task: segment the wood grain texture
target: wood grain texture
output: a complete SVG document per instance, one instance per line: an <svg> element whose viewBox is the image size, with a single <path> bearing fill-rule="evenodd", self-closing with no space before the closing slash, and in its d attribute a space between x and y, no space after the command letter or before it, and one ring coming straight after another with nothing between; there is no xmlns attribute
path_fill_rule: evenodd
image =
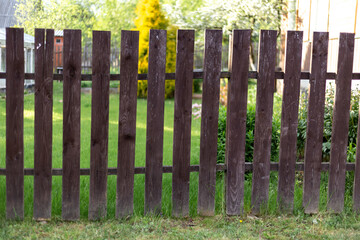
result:
<svg viewBox="0 0 360 240"><path fill-rule="evenodd" d="M256 105L256 110L255 123L253 165L252 192L252 200L251 198L252 212L257 215L262 207L267 205L269 190L270 162L271 143L272 125L273 101L275 75L276 55L276 45L277 31L271 30L262 30L260 34L260 45L258 71Z"/></svg>
<svg viewBox="0 0 360 240"><path fill-rule="evenodd" d="M118 152L117 181L116 218L125 217L133 213L134 203L134 178L135 156L136 119L137 101L137 88L139 40L139 31L122 31L121 34L120 83L120 98L119 121Z"/></svg>
<svg viewBox="0 0 360 240"><path fill-rule="evenodd" d="M312 64L310 78L310 87L308 107L307 127L305 149L304 181L303 200L303 206L305 210L305 213L318 213L320 182L320 178L322 155L323 129L324 119L324 110L326 81L327 63L328 49L328 32L314 32L313 39L312 60Z"/></svg>
<svg viewBox="0 0 360 240"><path fill-rule="evenodd" d="M247 108L249 57L251 30L234 30L232 36L232 41L230 52L229 70L232 76L228 82L228 98L227 117L226 140L226 163L227 167L226 176L226 213L229 215L239 215L243 213L244 201L244 191L245 155L246 121Z"/></svg>
<svg viewBox="0 0 360 240"><path fill-rule="evenodd" d="M336 92L333 119L331 142L329 179L328 190L328 210L339 213L344 209L345 186L345 176L346 170L345 170L347 158L348 132L349 128L351 89L352 76L354 52L354 40L355 34L351 33L341 33L339 41L338 68L337 66Z"/></svg>
<svg viewBox="0 0 360 240"><path fill-rule="evenodd" d="M23 219L24 215L24 150L23 129L24 125L23 121L24 99L24 30L16 28L6 28L6 70L7 74L6 81L6 217L9 219Z"/></svg>
<svg viewBox="0 0 360 240"><path fill-rule="evenodd" d="M296 155L298 118L299 104L301 68L302 49L303 37L303 32L297 31L288 31L287 34L286 59L282 107L280 144L279 163L278 202L281 211L292 213L293 208L295 177L295 173Z"/></svg>
<svg viewBox="0 0 360 240"><path fill-rule="evenodd" d="M219 81L221 69L222 36L222 30L206 30L205 35L204 69L203 92L202 99L201 122L200 149L200 165L199 174L198 197L198 214L204 216L210 216L214 215L215 207L215 196L216 172L218 125L219 99L219 92L220 86Z"/></svg>
<svg viewBox="0 0 360 240"><path fill-rule="evenodd" d="M174 117L173 151L173 164L172 187L172 199L173 203L172 214L177 217L184 217L189 215L189 193L190 171L190 163L191 131L192 105L193 68L194 56L194 44L195 32L192 30L178 30L177 39L176 77L175 84Z"/></svg>
<svg viewBox="0 0 360 240"><path fill-rule="evenodd" d="M63 57L64 61L63 72L64 77L63 84L63 173L62 212L62 218L65 220L77 220L80 216L80 101L81 79L81 30L64 30L64 36Z"/></svg>
<svg viewBox="0 0 360 240"><path fill-rule="evenodd" d="M145 184L145 214L161 214L162 176L163 152L164 111L165 83L166 46L167 34L165 30L150 30L149 49L148 82L147 111L146 146L146 161Z"/></svg>
<svg viewBox="0 0 360 240"><path fill-rule="evenodd" d="M90 185L89 208L88 216L89 220L96 220L107 217L107 179L108 157L108 140L109 118L109 95L110 73L110 49L111 33L106 31L93 31L92 69L92 100L91 123L91 145L90 168Z"/></svg>
<svg viewBox="0 0 360 240"><path fill-rule="evenodd" d="M52 176L62 176L64 170L60 168L52 168ZM329 172L330 163L328 162L321 162L321 172ZM351 162L346 162L346 171L351 172L355 171L355 163ZM275 172L279 170L279 162L270 162L270 171L275 171ZM24 176L34 176L34 168L24 168ZM216 172L223 172L227 170L226 165L224 164L216 164ZM304 171L304 162L296 162L295 169L297 171ZM245 172L252 172L253 168L252 162L245 162ZM145 174L145 167L135 167L134 174ZM162 173L172 173L173 167L164 165L162 168ZM90 174L90 168L80 168L80 175L85 176ZM117 167L109 167L107 175L117 175ZM199 172L199 165L190 165L190 172ZM6 175L6 171L5 168L0 168L0 175Z"/></svg>
<svg viewBox="0 0 360 240"><path fill-rule="evenodd" d="M193 74L193 79L203 79L203 72L201 71L195 71ZM328 80L332 80L336 79L337 74L333 72L327 72L326 75L326 79ZM253 79L257 79L259 74L255 71L249 71L248 74L248 78ZM93 78L91 74L82 74L81 76L81 80L84 81L89 81ZM119 81L120 77L120 74L110 74L110 81ZM174 80L175 78L175 73L166 73L165 76L165 80ZM276 71L275 74L275 78L278 79L284 79L284 72L280 71ZM222 71L220 75L220 78L230 78L230 72L226 71ZM63 79L63 75L61 74L53 74L53 79L58 81L62 81ZM310 79L310 73L308 72L301 72L301 79ZM35 74L33 73L25 73L25 79L35 79ZM357 81L360 80L360 73L352 73L352 79ZM138 74L138 80L147 80L147 74ZM0 78L6 78L6 73L4 72L0 72Z"/></svg>
<svg viewBox="0 0 360 240"><path fill-rule="evenodd" d="M52 122L53 100L53 60L54 38L54 30L35 29L35 123L34 146L34 168L35 172L34 179L34 208L33 217L38 220L51 219L51 200L52 178Z"/></svg>

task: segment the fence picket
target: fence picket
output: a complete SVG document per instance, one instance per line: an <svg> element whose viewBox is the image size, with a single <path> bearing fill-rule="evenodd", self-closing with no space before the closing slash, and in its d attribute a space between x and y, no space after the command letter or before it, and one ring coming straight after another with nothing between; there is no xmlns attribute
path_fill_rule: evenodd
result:
<svg viewBox="0 0 360 240"><path fill-rule="evenodd" d="M233 30L230 52L229 70L231 73L231 77L228 83L228 100L227 113L226 146L226 163L227 167L226 176L226 213L229 215L239 215L243 213L244 199L244 189L245 157L246 124L247 104L248 81L249 59L249 55L251 31L249 30Z"/></svg>
<svg viewBox="0 0 360 240"><path fill-rule="evenodd" d="M202 216L212 216L215 212L216 171L225 171L225 206L227 215L239 215L243 214L245 172L252 171L252 214L258 214L268 203L270 171L278 171L279 178L277 199L280 211L291 213L294 207L295 171L304 171L303 196L304 213L317 213L319 206L321 172L329 172L327 210L338 213L344 209L346 171L354 171L353 208L360 213L360 143L357 147L356 164L347 162L347 152L352 79L360 79L360 73L353 73L355 35L351 33L340 33L337 73L327 72L329 34L325 32L314 32L312 44L312 63L311 73L301 71L303 33L299 31L288 31L287 38L285 72L275 72L277 31L261 30L260 37L258 72L249 70L249 59L251 35L251 30L234 30L230 41L229 72L221 72L222 30L205 30L204 72L193 72L195 30L178 30L176 73L165 73L167 37L165 30L150 30L149 45L148 74L138 74L139 46L139 31L121 31L121 44L120 74L110 74L111 52L110 32L93 31L92 62L88 58L84 66L92 63L92 74L82 74L81 30L65 30L63 51L54 48L54 30L35 29L35 73L24 73L24 29L6 28L6 73L0 72L0 78L6 78L6 168L0 168L0 175L6 175L6 218L11 219L24 219L24 175L34 176L34 220L51 220L52 176L62 176L62 219L67 220L78 220L80 216L80 175L90 175L88 218L93 221L107 216L107 175L117 175L115 217L120 218L132 215L134 210L134 174L145 174L145 195L144 214L161 214L163 173L172 173L172 214L176 217L189 216L189 202L190 172L199 172L197 213ZM53 80L63 80L63 168L52 169L52 132ZM91 143L90 168L80 168L81 80L92 81ZM24 79L35 79L34 168L24 168ZM137 80L147 80L148 86L146 140L146 166L135 167L135 147L137 104ZM116 168L108 168L109 94L110 80L120 80L118 155ZM164 114L165 79L175 79L173 154L173 166L163 166ZM200 165L190 165L192 104L192 85L195 78L203 78L200 143ZM331 139L330 162L322 163L322 154L326 79L336 79L336 91ZM304 162L296 162L300 79L310 79L310 84ZM284 79L281 126L279 162L271 162L271 149L274 85L274 79ZM220 78L229 78L225 164L217 164L217 156ZM257 78L257 87L253 163L245 162L248 85L248 78ZM63 64L63 72L58 74L52 73L59 63ZM360 121L357 138L360 142Z"/></svg>
<svg viewBox="0 0 360 240"><path fill-rule="evenodd" d="M252 201L251 199L252 210L255 214L259 213L261 206L266 205L268 200L269 188L270 164L271 143L272 125L273 101L275 75L276 53L276 45L277 31L271 30L261 30L260 37L260 45L258 71L256 103L256 108L254 142L253 168L252 191Z"/></svg>
<svg viewBox="0 0 360 240"><path fill-rule="evenodd" d="M165 83L166 46L167 32L164 30L150 30L149 47L148 83L147 110L146 145L146 162L145 185L145 213L160 214L161 210L162 178L163 152L164 111Z"/></svg>
<svg viewBox="0 0 360 240"><path fill-rule="evenodd" d="M176 73L175 88L174 125L173 150L173 164L172 187L172 199L173 203L172 214L178 217L183 217L189 215L189 192L190 170L190 158L191 136L192 101L193 72L194 52L194 42L195 32L192 30L178 30L177 45Z"/></svg>
<svg viewBox="0 0 360 240"><path fill-rule="evenodd" d="M328 192L328 210L335 212L341 212L344 206L345 188L345 177L346 169L348 137L350 111L351 88L353 64L354 52L354 38L355 34L351 33L341 33L339 41L338 68L337 67L336 90L335 103L334 107L332 131L331 141L330 162Z"/></svg>
<svg viewBox="0 0 360 240"><path fill-rule="evenodd" d="M51 219L51 200L52 178L52 121L53 99L53 60L54 38L54 30L35 29L35 56L35 115L34 158L34 214L34 219L42 220L42 219ZM45 32L46 34L46 42L45 39Z"/></svg>
<svg viewBox="0 0 360 240"><path fill-rule="evenodd" d="M292 212L293 207L295 176L296 153L297 137L298 116L299 104L301 68L302 49L303 37L303 32L297 31L287 31L286 62L284 79L283 100L282 107L281 130L280 142L279 163L278 203L281 210L289 212Z"/></svg>
<svg viewBox="0 0 360 240"><path fill-rule="evenodd" d="M314 213L318 212L320 188L320 178L322 155L323 129L324 119L324 111L327 67L328 45L328 32L314 32L313 39L312 60L312 64L310 78L310 86L308 107L307 128L306 135L304 167L304 179L303 202L303 206L305 210L305 213Z"/></svg>
<svg viewBox="0 0 360 240"><path fill-rule="evenodd" d="M210 216L214 215L215 207L215 196L216 174L217 148L219 100L219 92L220 86L219 82L221 69L222 30L206 30L205 35L204 69L203 92L202 98L201 121L200 150L200 164L199 175L198 198L198 214L205 216Z"/></svg>
<svg viewBox="0 0 360 240"><path fill-rule="evenodd" d="M122 31L121 34L120 83L119 125L118 148L117 184L116 213L116 217L124 217L132 214L134 206L133 200L134 192L135 143L136 129L137 90L138 63L139 41L139 32L135 31Z"/></svg>
<svg viewBox="0 0 360 240"><path fill-rule="evenodd" d="M91 123L91 147L90 170L90 186L89 209L88 216L90 220L95 220L106 217L107 211L107 179L108 157L108 139L109 117L109 94L110 72L110 40L111 36L110 32L100 31L93 31L92 80L92 100Z"/></svg>
<svg viewBox="0 0 360 240"><path fill-rule="evenodd" d="M24 91L24 30L16 28L6 28L6 70L7 74L6 79L6 217L9 219L23 219L24 215L24 152L23 129Z"/></svg>
<svg viewBox="0 0 360 240"><path fill-rule="evenodd" d="M77 220L80 216L80 99L81 77L81 30L64 30L64 38L63 55L64 61L63 74L64 78L63 83L63 171L62 214L62 218L65 220Z"/></svg>

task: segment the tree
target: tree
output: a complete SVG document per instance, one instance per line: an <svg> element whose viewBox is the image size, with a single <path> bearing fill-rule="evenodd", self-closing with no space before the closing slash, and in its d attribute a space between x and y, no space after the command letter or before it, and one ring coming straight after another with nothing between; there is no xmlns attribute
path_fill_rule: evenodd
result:
<svg viewBox="0 0 360 240"><path fill-rule="evenodd" d="M140 32L139 41L139 73L146 73L148 70L148 59L149 37L149 33L150 29L159 29L168 30L167 35L167 42L166 65L166 72L175 72L176 50L176 34L177 28L169 23L169 21L161 10L161 8L159 0L140 0L137 5L136 9L136 13L137 17L135 20L135 24L136 28ZM166 81L165 88L165 97L170 98L174 96L175 82L173 81ZM147 81L139 81L138 88L138 97L147 97Z"/></svg>
<svg viewBox="0 0 360 240"><path fill-rule="evenodd" d="M35 28L43 28L64 29L69 28L82 30L83 37L87 38L91 36L91 32L95 22L95 16L94 9L96 4L96 0L88 0L84 1L76 0L49 0L45 2L38 0L19 0L15 10L15 16L19 26L24 28L25 32L29 34L33 34Z"/></svg>
<svg viewBox="0 0 360 240"><path fill-rule="evenodd" d="M280 35L281 19L286 11L286 1L282 0L199 0L195 1L201 6L191 9L191 6L185 7L180 4L171 4L172 0L167 0L170 4L166 5L167 9L171 16L175 16L174 21L182 27L194 28L201 31L197 32L198 36L197 39L203 41L203 37L201 36L206 28L223 29L225 42L227 41L227 37L233 29L252 29L252 60L255 60L253 44L258 42L260 29L278 29ZM202 43L197 43L198 47L202 45ZM186 12L186 16L184 16L184 12Z"/></svg>
<svg viewBox="0 0 360 240"><path fill-rule="evenodd" d="M112 40L118 44L121 40L121 30L129 30L135 27L134 23L135 13L136 4L137 0L103 0L99 2L99 8L96 14L96 21L93 27L98 30L102 30L111 31L111 36Z"/></svg>

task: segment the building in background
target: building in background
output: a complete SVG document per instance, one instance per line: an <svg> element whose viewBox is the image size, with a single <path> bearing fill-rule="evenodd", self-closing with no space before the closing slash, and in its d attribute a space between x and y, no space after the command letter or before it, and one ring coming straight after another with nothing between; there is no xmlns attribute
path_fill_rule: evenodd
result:
<svg viewBox="0 0 360 240"><path fill-rule="evenodd" d="M285 49L286 41L286 30L296 30L303 31L303 42L302 67L302 71L310 71L311 63L311 56L313 32L329 32L328 66L328 72L336 72L337 70L339 39L340 32L344 32L355 33L355 50L354 57L353 72L360 72L360 17L359 0L288 0L288 15L283 17L281 49ZM279 66L284 69L285 52L281 51L279 59ZM308 86L308 82L302 80L302 89L307 89ZM353 88L358 86L354 81ZM278 86L282 88L280 83Z"/></svg>
<svg viewBox="0 0 360 240"><path fill-rule="evenodd" d="M54 65L54 69L57 73L61 73L63 69L63 53L62 55L63 49L63 30L56 30L54 34L54 57L53 61Z"/></svg>
<svg viewBox="0 0 360 240"><path fill-rule="evenodd" d="M16 20L14 15L15 11L16 0L0 0L0 59L0 72L6 72L6 30L5 28L14 26L16 24ZM35 69L34 62L35 64L34 53L34 37L28 34L24 34L24 49L25 69L25 73L33 73ZM34 80L25 80L25 87L34 85ZM6 87L5 79L0 79L0 90Z"/></svg>
<svg viewBox="0 0 360 240"><path fill-rule="evenodd" d="M16 0L0 0L0 28L4 28L13 26L16 24L16 20L14 15L15 11Z"/></svg>

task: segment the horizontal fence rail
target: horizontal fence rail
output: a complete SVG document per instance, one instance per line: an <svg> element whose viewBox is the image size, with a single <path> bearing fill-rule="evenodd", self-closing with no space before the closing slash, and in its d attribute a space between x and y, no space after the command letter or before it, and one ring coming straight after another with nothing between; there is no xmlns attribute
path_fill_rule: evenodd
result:
<svg viewBox="0 0 360 240"><path fill-rule="evenodd" d="M250 30L234 30L230 39L228 72L221 72L222 46L223 34L221 30L205 30L204 67L202 72L194 71L194 44L195 32L191 30L178 30L177 41L176 72L165 73L167 32L163 30L149 30L149 45L148 74L138 74L139 50L139 33L135 31L121 31L120 74L110 74L111 33L106 31L93 31L92 74L82 74L81 30L64 30L64 47L60 60L54 49L54 30L35 29L35 73L24 73L23 29L7 28L6 33L6 72L0 72L0 79L6 78L6 168L0 168L0 176L6 176L6 215L8 219L24 219L24 176L34 176L34 220L51 220L52 176L62 176L62 219L71 221L80 219L80 176L90 175L88 220L97 220L107 216L107 203L108 175L116 176L116 201L115 218L131 216L134 211L134 174L144 174L144 214L162 214L163 174L172 173L172 215L178 217L189 216L190 186L190 172L198 172L197 213L203 216L213 216L215 212L215 192L218 179L217 172L225 172L225 206L227 215L242 215L244 208L244 193L245 173L252 172L251 201L252 214L259 214L262 207L267 205L269 197L270 171L278 171L278 205L282 212L293 212L296 172L303 171L303 206L305 213L317 213L319 209L321 172L329 172L327 209L334 212L343 212L345 192L345 177L347 171L355 172L353 201L355 210L360 210L360 176L360 144L357 145L356 163L347 162L348 129L351 87L352 80L360 80L360 73L353 73L354 43L354 34L340 33L337 73L327 72L328 42L328 32L315 32L313 38L311 72L301 72L303 34L299 31L289 31L287 35L285 71L275 71L276 59L277 31L263 29L260 34L258 71L249 71ZM35 79L34 168L24 168L24 79ZM62 168L52 168L52 140L53 80L63 81L63 134ZM90 168L80 168L81 81L92 81ZM137 80L147 80L148 87L147 102L145 167L135 167L135 153L137 98ZM165 80L175 80L173 148L173 166L164 166L164 106ZM118 130L117 167L108 167L109 111L109 93L110 81L120 81ZM203 79L199 158L199 165L191 165L192 79ZM335 80L336 87L330 156L330 162L322 162L325 92L327 80ZM227 117L225 164L217 164L217 148L220 84L220 78L229 78ZM279 150L279 162L271 162L271 148L274 88L274 79L284 79L281 118L281 130ZM300 81L306 79L310 82L304 162L299 162L297 155L297 136L299 105ZM248 95L248 79L257 79L256 110L254 137L253 162L245 162L245 144ZM63 67L61 74L53 74L54 56L56 65L61 60Z"/></svg>
<svg viewBox="0 0 360 240"><path fill-rule="evenodd" d="M326 72L326 80L336 80L337 74L333 72ZM198 72L194 71L192 79L203 79L204 74L202 71ZM254 71L248 71L248 79L258 79L258 72ZM176 73L165 73L165 80L176 80ZM92 74L81 74L81 81L92 81ZM275 79L284 79L285 72L281 71L275 71ZM310 72L301 72L300 78L303 80L310 80ZM121 74L110 74L110 81L119 81L121 78ZM225 71L220 72L220 78L231 78L231 72ZM35 79L35 73L25 73L25 80L31 80ZM63 74L53 74L53 80L63 81ZM137 80L147 80L148 76L147 74L138 74ZM352 73L352 80L360 80L360 73ZM4 72L0 72L0 78L6 78L7 74Z"/></svg>
<svg viewBox="0 0 360 240"><path fill-rule="evenodd" d="M51 174L54 176L62 176L64 171L60 168L53 168ZM330 163L328 162L322 162L321 165L321 172L329 172ZM34 168L24 168L24 176L33 176L35 173ZM223 172L228 170L225 164L216 164L216 172ZM270 162L270 171L279 171L279 162ZM355 171L355 163L347 162L346 165L346 171L351 172ZM304 162L296 162L295 167L295 171L304 171ZM162 173L173 173L173 166L162 166ZM145 167L134 167L134 174L145 174ZM253 166L252 162L245 162L245 172L250 172L253 170ZM90 168L80 168L80 175L90 175ZM192 165L188 167L190 172L199 172L199 165ZM109 175L117 175L117 168L108 168L107 173ZM6 175L6 168L0 168L0 175Z"/></svg>

